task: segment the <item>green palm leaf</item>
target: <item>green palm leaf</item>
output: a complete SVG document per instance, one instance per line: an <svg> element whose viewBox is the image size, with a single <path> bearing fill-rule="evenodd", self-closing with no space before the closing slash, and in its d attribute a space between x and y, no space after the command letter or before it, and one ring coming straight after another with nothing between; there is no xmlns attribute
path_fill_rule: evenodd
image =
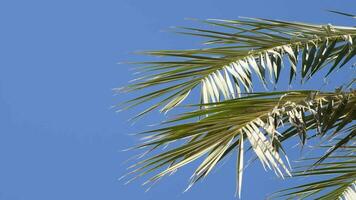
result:
<svg viewBox="0 0 356 200"><path fill-rule="evenodd" d="M267 88L269 79L274 84L278 82L284 65L289 62L290 82L299 74L302 80L306 80L325 67L329 66L326 76L346 64L356 53L356 28L330 25L320 25L255 18L247 18L239 20L209 20L203 22L222 29L221 31L195 28L182 28L184 34L207 38L206 44L212 45L213 47L201 49L149 51L144 53L155 56L168 57L163 61L155 61L138 63L145 65L139 70L147 75L137 78L137 82L121 89L121 91L135 91L149 88L150 92L139 96L125 103L126 108L131 107L160 97L160 101L138 115L138 117L156 108L161 107L161 111L168 111L183 102L189 95L192 90L200 86L202 103L218 102L239 97L246 92L252 92L254 83L253 77L256 76ZM302 64L298 68L298 63ZM160 86L165 86L162 90Z"/></svg>
<svg viewBox="0 0 356 200"><path fill-rule="evenodd" d="M356 15L348 13L337 11L333 10L329 10L329 12L335 13L341 15L348 16L346 17L356 18Z"/></svg>
<svg viewBox="0 0 356 200"><path fill-rule="evenodd" d="M244 141L249 141L249 147L253 150L265 169L273 170L277 175L282 177L290 172L286 164L287 158L283 159L280 154L284 152L280 141L288 139L297 134L304 135L306 131L318 127L321 131L326 126L341 126L347 117L343 114L338 114L341 106L346 110L350 110L356 102L355 92L338 92L324 93L313 91L289 91L287 92L280 92L260 93L218 103L211 103L193 106L196 110L181 115L165 123L167 126L143 133L146 141L136 148L149 148L149 152L165 145L178 142L179 146L165 151L143 160L132 166L134 170L129 174L136 174L133 179L158 171L147 183L154 182L165 176L174 172L181 167L199 158L204 157L203 161L193 174L189 187L209 174L214 167L224 158L235 149L238 150L237 173L238 192L240 195L243 170ZM284 125L294 127L282 134L277 130ZM315 121L310 126L309 117ZM323 132L322 137L329 136ZM185 145L180 143L186 141ZM162 170L163 166L168 168ZM335 113L328 117L331 113Z"/></svg>
<svg viewBox="0 0 356 200"><path fill-rule="evenodd" d="M307 170L299 170L292 173L296 177L306 177L310 179L312 177L323 177L323 179L283 190L278 193L279 197L304 199L308 197L313 197L313 199L328 200L333 200L337 199L346 200L352 200L356 198L356 161L354 145L355 141L352 139L348 138L346 143L343 144L342 149L340 147L336 153L332 156L328 157L324 163L315 165L316 164L299 167ZM351 128L348 128L346 132L356 133L355 125ZM320 158L314 158L312 159L307 159L304 161L315 161ZM347 137L340 139L340 141L345 140ZM337 144L332 145L337 147ZM314 168L309 167L314 165Z"/></svg>

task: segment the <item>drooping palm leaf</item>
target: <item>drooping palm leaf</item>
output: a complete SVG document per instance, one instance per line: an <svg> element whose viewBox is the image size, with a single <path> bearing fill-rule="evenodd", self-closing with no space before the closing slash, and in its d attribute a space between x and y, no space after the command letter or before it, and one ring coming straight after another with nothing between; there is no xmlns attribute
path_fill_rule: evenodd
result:
<svg viewBox="0 0 356 200"><path fill-rule="evenodd" d="M355 92L339 92L324 93L313 91L291 91L287 92L279 92L261 93L222 102L197 105L197 110L181 115L167 122L168 126L155 130L144 132L146 141L137 148L149 148L149 151L175 142L188 141L174 148L158 154L139 162L133 166L132 174L136 174L135 178L146 175L152 172L160 171L146 182L154 182L166 175L174 172L181 167L201 157L205 158L193 174L190 186L210 173L213 168L225 157L234 150L238 148L237 174L238 190L240 194L243 168L244 141L248 141L250 146L254 151L264 167L273 170L277 175L282 176L290 171L280 155L283 149L279 138L289 138L297 134L304 135L307 130L319 127L319 130L323 130L325 126L340 126L347 117L343 115L330 115L330 113L337 113L341 106L348 110L354 106L356 99ZM288 131L281 135L278 130L283 124L294 127L296 131L292 134ZM312 125L308 124L308 120L311 116L315 120ZM176 125L168 125L172 123L180 123ZM160 170L166 165L167 169ZM200 109L201 105L205 109Z"/></svg>
<svg viewBox="0 0 356 200"><path fill-rule="evenodd" d="M267 85L269 79L273 84L278 82L284 65L290 65L289 69L290 73L290 83L299 74L303 80L307 80L324 67L328 66L327 75L346 64L356 53L356 28L330 25L319 25L254 18L238 20L209 20L203 22L223 29L217 30L190 28L183 28L183 33L208 39L207 44L213 44L211 48L184 50L167 50L146 52L147 54L157 56L166 57L170 60L143 62L142 72L147 72L144 76L139 78L137 82L121 89L125 91L135 91L150 88L149 92L125 103L128 108L160 97L159 101L138 115L139 116L161 106L161 111L167 111L178 105L187 98L192 90L201 86L201 103L217 102L238 97L245 92L252 92L254 83L253 76L258 77L262 84ZM286 60L289 64L283 64ZM163 90L160 86L164 86Z"/></svg>

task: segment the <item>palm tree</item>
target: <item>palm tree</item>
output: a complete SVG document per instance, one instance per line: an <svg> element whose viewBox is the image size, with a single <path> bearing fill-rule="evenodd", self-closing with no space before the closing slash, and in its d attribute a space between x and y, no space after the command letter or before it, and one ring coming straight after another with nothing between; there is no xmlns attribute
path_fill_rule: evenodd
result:
<svg viewBox="0 0 356 200"><path fill-rule="evenodd" d="M201 22L214 27L210 29L192 28L180 28L179 33L205 38L209 48L181 50L146 51L145 54L162 57L162 60L136 63L143 66L138 68L144 75L131 84L119 90L127 92L150 91L121 104L126 109L148 102L152 102L149 107L133 118L138 119L156 108L165 113L178 106L196 90L200 90L200 102L192 105L180 106L186 108L185 112L163 122L160 128L141 133L146 141L134 148L147 149L143 154L139 156L141 160L131 166L130 181L142 176L153 175L144 183L153 184L164 176L173 173L178 169L199 158L204 159L193 174L188 188L209 174L216 165L236 150L237 154L236 172L237 192L240 197L243 172L246 165L244 155L246 151L254 151L255 159L260 161L264 168L272 170L279 177L322 176L323 180L280 191L272 196L278 198L288 198L355 199L356 193L356 175L355 142L356 126L354 122L356 115L356 92L353 88L354 79L341 85L335 91L305 90L276 91L275 87L285 70L288 75L289 85L298 81L302 84L318 74L327 77L349 63L356 53L356 27L335 26L330 24L322 25L256 18L244 18L237 20L207 20ZM309 140L314 141L315 146L323 150L316 157L301 160L304 165L291 169L283 143L298 135L302 147ZM264 86L268 91L262 92L254 92L255 84ZM171 148L159 151L155 151L171 143L176 144ZM354 15L333 11L332 12L356 18ZM142 157L153 152L158 152L147 158Z"/></svg>

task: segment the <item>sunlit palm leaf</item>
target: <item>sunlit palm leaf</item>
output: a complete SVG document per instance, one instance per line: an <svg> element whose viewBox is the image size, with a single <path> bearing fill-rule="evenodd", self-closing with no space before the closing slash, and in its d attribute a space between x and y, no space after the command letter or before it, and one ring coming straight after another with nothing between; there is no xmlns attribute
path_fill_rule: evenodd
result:
<svg viewBox="0 0 356 200"><path fill-rule="evenodd" d="M125 91L133 91L150 88L150 92L128 101L125 105L129 107L160 98L159 102L154 104L146 110L139 114L139 116L161 106L161 111L167 111L178 105L187 98L194 88L201 87L201 98L203 103L218 102L238 97L243 93L253 91L253 76L258 77L263 85L268 86L268 79L274 84L278 82L283 66L289 63L290 83L296 77L299 70L302 80L307 80L324 67L329 65L327 75L346 64L356 53L356 28L327 25L319 25L263 19L243 19L241 20L209 20L204 22L222 29L222 31L193 28L183 28L184 34L208 38L207 44L214 44L211 48L187 50L166 50L145 52L150 55L172 58L162 61L143 62L144 66L139 70L147 73L133 84L121 89ZM164 86L163 90L159 86Z"/></svg>
<svg viewBox="0 0 356 200"><path fill-rule="evenodd" d="M197 105L197 110L189 112L167 122L165 124L181 122L181 124L173 125L150 131L144 133L146 141L137 148L148 148L155 149L178 141L179 146L166 151L139 162L133 166L135 168L131 173L136 174L135 178L160 170L167 165L167 169L161 171L150 179L147 183L156 181L166 175L174 172L181 167L201 157L206 157L193 174L190 186L210 173L213 168L225 157L235 149L239 150L237 165L237 180L238 186L237 190L240 194L243 169L243 156L244 150L242 137L247 140L264 167L272 170L279 176L283 177L285 173L289 174L289 170L280 154L283 150L279 138L289 138L297 134L304 135L306 131L317 127L321 130L326 126L333 125L346 119L345 115L333 115L326 119L322 117L338 111L343 104L343 109L350 110L356 102L355 91L345 93L340 91L331 93L322 93L314 91L290 91L288 92L279 92L261 93L222 102L201 105ZM282 136L277 129L284 124L293 127L295 131L285 131ZM311 117L315 120L311 126L303 116ZM206 109L198 109L203 105ZM180 141L188 141L182 145Z"/></svg>

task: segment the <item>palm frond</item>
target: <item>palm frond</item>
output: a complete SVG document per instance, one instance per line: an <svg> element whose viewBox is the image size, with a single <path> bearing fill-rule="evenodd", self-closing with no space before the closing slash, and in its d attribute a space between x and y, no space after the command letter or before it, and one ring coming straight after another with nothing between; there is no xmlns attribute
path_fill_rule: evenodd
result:
<svg viewBox="0 0 356 200"><path fill-rule="evenodd" d="M310 164L306 166L307 170L300 170L293 173L294 177L306 177L312 180L311 177L324 177L320 180L316 181L301 185L280 191L278 197L287 198L285 197L303 199L307 197L312 197L313 199L328 200L333 200L337 199L344 200L353 200L356 196L356 164L355 149L354 147L355 141L348 139L348 145L345 144L336 154L327 158L327 162L317 165L313 164L315 168L310 168ZM351 132L356 132L355 126L351 129L348 130ZM320 158L315 158L314 161Z"/></svg>
<svg viewBox="0 0 356 200"><path fill-rule="evenodd" d="M291 137L297 134L305 136L307 130L317 127L321 130L326 126L337 123L341 126L341 122L348 117L342 114L328 116L338 111L343 104L345 110L349 110L356 102L355 91L347 92L327 92L323 93L314 91L289 91L287 92L277 92L259 93L239 98L216 103L209 103L201 105L195 105L196 110L178 116L178 117L164 123L166 127L150 131L144 132L146 142L136 148L149 148L149 152L160 147L173 143L174 148L141 161L132 166L134 170L129 174L136 174L133 179L158 171L166 166L168 168L159 172L145 183L155 182L166 175L174 172L181 167L199 158L205 158L193 174L189 187L209 174L214 167L224 158L235 149L239 151L236 170L238 186L237 190L240 195L244 161L244 141L248 141L249 145L261 162L264 168L272 170L279 176L289 175L289 167L284 163L288 160L279 155L284 152L279 138ZM284 125L294 127L295 133L287 132L282 135L278 129ZM309 124L305 116L317 118L319 123ZM184 145L181 141L187 141Z"/></svg>
<svg viewBox="0 0 356 200"><path fill-rule="evenodd" d="M209 39L206 43L214 46L209 48L186 50L173 50L149 51L144 53L155 56L166 57L170 60L143 62L138 64L145 64L140 70L144 75L136 80L137 82L121 89L121 91L135 91L150 88L150 92L132 99L124 104L127 108L159 98L159 101L138 115L140 116L161 106L161 111L168 111L183 102L195 88L200 88L201 100L203 104L236 98L253 91L254 75L266 86L277 83L285 65L289 62L290 84L299 74L303 82L328 65L328 71L326 76L345 65L356 53L356 28L330 25L320 25L255 18L247 18L239 20L208 20L203 22L222 29L221 31L215 30L192 28L182 28L182 33ZM160 86L165 86L162 90Z"/></svg>

